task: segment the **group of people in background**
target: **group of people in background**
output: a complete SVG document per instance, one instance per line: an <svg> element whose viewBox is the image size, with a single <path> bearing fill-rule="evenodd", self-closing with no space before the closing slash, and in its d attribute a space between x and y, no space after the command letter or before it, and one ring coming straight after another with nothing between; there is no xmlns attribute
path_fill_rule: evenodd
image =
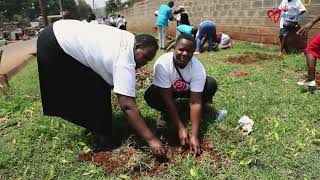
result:
<svg viewBox="0 0 320 180"><path fill-rule="evenodd" d="M116 27L122 30L126 30L127 22L127 21L124 16L118 15L116 18L115 16L105 17L98 19L96 18L95 14L91 13L92 14L89 14L87 18L82 21L85 22L97 24L101 24Z"/></svg>
<svg viewBox="0 0 320 180"><path fill-rule="evenodd" d="M179 6L176 10L173 10L174 2L170 1L166 4L162 4L159 9L160 10L155 11L155 16L157 17L156 24L159 36L159 43L160 49L164 49L168 51L175 46L175 41L170 44L166 47L166 36L167 30L169 26L169 21L177 21L176 35L176 39L182 34L186 35L191 36L196 39L196 50L194 54L199 54L205 42L208 42L208 51L212 51L215 49L225 49L231 46L231 38L227 35L223 33L217 31L215 23L211 20L206 20L202 21L198 27L191 25L189 19L189 15L187 11L183 6Z"/></svg>

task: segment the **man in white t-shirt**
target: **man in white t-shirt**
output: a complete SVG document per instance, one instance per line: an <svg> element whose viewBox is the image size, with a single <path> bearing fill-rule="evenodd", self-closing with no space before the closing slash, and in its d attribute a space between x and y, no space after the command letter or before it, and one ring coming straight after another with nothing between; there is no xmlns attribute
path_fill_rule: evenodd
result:
<svg viewBox="0 0 320 180"><path fill-rule="evenodd" d="M155 57L158 47L156 39L149 35L144 34L135 36L127 31L123 31L113 27L96 24L84 23L74 20L61 20L48 27L39 35L37 43L37 56L43 111L45 115L61 117L83 127L92 132L98 137L98 143L102 144L106 142L106 137L111 136L112 122L111 88L117 95L118 101L122 110L127 116L129 122L136 131L148 144L153 153L158 156L165 156L165 150L163 145L154 135L143 120L135 100L136 94L135 86L136 78L136 69L144 65Z"/></svg>
<svg viewBox="0 0 320 180"><path fill-rule="evenodd" d="M199 141L200 122L202 105L207 103L211 103L214 95L217 89L217 82L212 78L206 76L205 69L201 63L193 54L195 50L195 41L193 37L186 35L180 35L177 40L177 43L174 52L164 54L155 61L154 68L154 77L153 84L147 90L145 94L145 100L149 106L161 112L161 116L160 121L157 122L157 126L161 126L161 122L163 122L164 116L168 116L173 122L177 128L181 145L185 145L189 144L191 152L195 154L201 153ZM190 118L192 126L192 131L190 137L177 110L174 100L177 98L189 98L190 102Z"/></svg>
<svg viewBox="0 0 320 180"><path fill-rule="evenodd" d="M281 5L280 3L279 9L281 10L280 29L279 36L280 40L280 44L279 55L280 55L284 52L285 47L284 47L287 41L287 36L289 32L289 31L293 31L299 29L300 27L298 24L299 16L305 13L306 9L301 0L282 0Z"/></svg>
<svg viewBox="0 0 320 180"><path fill-rule="evenodd" d="M120 30L125 30L125 22L123 18L122 19L121 15L118 15L118 17L116 21L116 24L117 28L122 29Z"/></svg>

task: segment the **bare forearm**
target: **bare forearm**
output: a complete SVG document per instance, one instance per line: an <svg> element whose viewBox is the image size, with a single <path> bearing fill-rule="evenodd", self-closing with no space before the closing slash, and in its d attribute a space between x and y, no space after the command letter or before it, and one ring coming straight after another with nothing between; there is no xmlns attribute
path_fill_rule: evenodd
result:
<svg viewBox="0 0 320 180"><path fill-rule="evenodd" d="M312 23L313 25L317 23L319 20L320 22L320 16L319 16L313 20Z"/></svg>
<svg viewBox="0 0 320 180"><path fill-rule="evenodd" d="M190 116L192 127L192 131L191 136L195 136L198 137L200 132L201 113L202 106L201 103L192 103L191 101L190 106Z"/></svg>
<svg viewBox="0 0 320 180"><path fill-rule="evenodd" d="M125 111L124 111L127 116L129 122L134 129L137 133L140 136L147 142L151 140L155 137L151 131L148 127L145 122L141 116L139 111L137 110L133 110L129 109Z"/></svg>
<svg viewBox="0 0 320 180"><path fill-rule="evenodd" d="M124 113L125 113L127 117L129 122L137 133L140 136L147 142L151 140L155 137L144 121L136 104L134 98L118 95L118 100L121 108Z"/></svg>

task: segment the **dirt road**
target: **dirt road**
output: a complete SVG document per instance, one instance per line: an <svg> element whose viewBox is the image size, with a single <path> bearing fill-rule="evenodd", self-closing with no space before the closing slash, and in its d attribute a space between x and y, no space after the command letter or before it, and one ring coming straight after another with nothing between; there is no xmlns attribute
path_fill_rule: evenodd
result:
<svg viewBox="0 0 320 180"><path fill-rule="evenodd" d="M21 41L6 45L7 46L1 46L0 49L4 49L0 66L0 74L6 74L10 77L16 73L27 61L31 56L32 58L32 53L36 53L36 46L37 38L33 38L33 39L25 41Z"/></svg>

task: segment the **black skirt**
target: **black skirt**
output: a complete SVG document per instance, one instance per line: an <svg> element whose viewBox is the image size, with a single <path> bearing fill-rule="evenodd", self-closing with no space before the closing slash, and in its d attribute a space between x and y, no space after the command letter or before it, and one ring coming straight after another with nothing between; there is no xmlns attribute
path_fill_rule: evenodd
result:
<svg viewBox="0 0 320 180"><path fill-rule="evenodd" d="M112 125L111 88L104 79L91 69L85 66L69 55L65 53L61 47L60 47L54 34L52 25L44 29L39 35L37 43L37 57L41 94L43 110L43 114L50 116L58 116L73 123L86 128L87 130L107 135L111 135Z"/></svg>

